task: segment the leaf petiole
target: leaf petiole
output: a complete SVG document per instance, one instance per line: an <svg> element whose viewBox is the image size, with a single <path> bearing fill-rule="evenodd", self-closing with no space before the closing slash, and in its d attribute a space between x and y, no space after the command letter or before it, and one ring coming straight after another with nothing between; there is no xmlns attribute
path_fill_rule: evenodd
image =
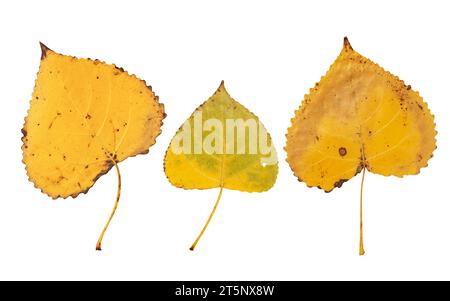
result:
<svg viewBox="0 0 450 301"><path fill-rule="evenodd" d="M218 206L223 190L223 186L221 186L220 189L220 191L215 204L210 215L203 228L199 235L195 241L190 248L191 251L193 251L204 233L210 222Z"/></svg>
<svg viewBox="0 0 450 301"><path fill-rule="evenodd" d="M365 252L363 244L363 202L362 204L363 196L363 187L365 175L365 171L366 171L365 165L363 165L362 172L362 176L360 192L360 238L359 251L359 255L361 256L365 254Z"/></svg>
<svg viewBox="0 0 450 301"><path fill-rule="evenodd" d="M96 246L96 250L100 251L102 250L101 246L104 235L115 213L118 206L119 201L121 193L121 176L119 168L117 163L112 157L111 160L113 163L117 172L118 179L118 183L117 194L114 206L109 218L97 242Z"/></svg>

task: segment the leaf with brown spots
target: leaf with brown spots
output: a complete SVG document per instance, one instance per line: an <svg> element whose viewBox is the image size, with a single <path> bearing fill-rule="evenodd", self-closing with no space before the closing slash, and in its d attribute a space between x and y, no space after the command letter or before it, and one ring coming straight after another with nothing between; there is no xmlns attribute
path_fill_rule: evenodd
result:
<svg viewBox="0 0 450 301"><path fill-rule="evenodd" d="M363 177L366 170L385 176L395 175L400 177L419 173L420 168L425 167L436 147L434 118L420 95L395 76L353 50L346 37L342 51L327 73L305 97L301 106L296 112L287 134L287 161L296 176L310 187L318 187L328 192L341 185L363 170ZM360 255L364 253L362 242L362 196L361 198L361 226Z"/></svg>
<svg viewBox="0 0 450 301"><path fill-rule="evenodd" d="M117 67L97 60L83 59L58 54L41 44L42 52L40 65L30 106L23 129L23 158L30 181L52 198L76 197L81 193L86 193L94 184L99 177L105 174L115 165L119 180L118 192L115 206L110 218L97 244L97 249L101 249L101 239L115 211L120 194L120 174L117 164L129 157L147 153L161 131L162 120L165 116L164 108L150 87L146 86L145 82Z"/></svg>

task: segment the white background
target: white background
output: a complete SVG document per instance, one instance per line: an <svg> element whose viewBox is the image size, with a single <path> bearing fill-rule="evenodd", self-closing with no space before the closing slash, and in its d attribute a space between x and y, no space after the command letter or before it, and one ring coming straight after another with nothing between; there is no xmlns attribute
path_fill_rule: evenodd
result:
<svg viewBox="0 0 450 301"><path fill-rule="evenodd" d="M359 1L204 1L128 1L96 3L92 1L41 1L3 1L0 5L0 126L1 130L0 201L0 279L91 280L97 279L162 280L341 280L450 279L450 208L448 186L450 140L449 127L449 34L450 22L448 1L376 1L372 3ZM83 57L98 58L125 68L150 83L166 107L167 114L162 133L148 155L131 158L120 164L123 180L121 204L103 242L103 252L95 252L96 240L112 208L116 192L116 175L113 171L100 178L90 192L75 199L51 200L28 182L21 159L21 130L39 65L40 52L38 40L58 52ZM328 69L339 53L346 34L355 49L404 80L422 95L435 115L438 133L438 147L428 166L419 175L398 178L367 174L365 186L365 256L358 256L360 175L329 194L298 182L285 161L285 132L303 96ZM165 151L175 131L200 103L213 93L223 78L231 95L257 115L271 134L279 154L279 175L275 186L266 193L243 193L226 190L212 223L194 253L188 250L209 214L218 190L188 191L172 187L166 179L162 165Z"/></svg>

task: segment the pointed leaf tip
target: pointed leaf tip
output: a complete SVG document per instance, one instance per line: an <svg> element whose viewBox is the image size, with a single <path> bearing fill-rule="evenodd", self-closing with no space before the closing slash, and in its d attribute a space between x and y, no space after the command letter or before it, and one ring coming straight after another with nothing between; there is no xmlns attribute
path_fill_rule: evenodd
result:
<svg viewBox="0 0 450 301"><path fill-rule="evenodd" d="M222 91L228 93L225 87L224 80L222 80L219 86L216 91L217 92Z"/></svg>
<svg viewBox="0 0 450 301"><path fill-rule="evenodd" d="M51 51L51 49L46 46L46 45L41 42L38 43L40 43L41 53L41 60L45 58L46 56L48 51Z"/></svg>
<svg viewBox="0 0 450 301"><path fill-rule="evenodd" d="M344 48L351 50L353 50L353 49L349 41L348 37L344 37Z"/></svg>

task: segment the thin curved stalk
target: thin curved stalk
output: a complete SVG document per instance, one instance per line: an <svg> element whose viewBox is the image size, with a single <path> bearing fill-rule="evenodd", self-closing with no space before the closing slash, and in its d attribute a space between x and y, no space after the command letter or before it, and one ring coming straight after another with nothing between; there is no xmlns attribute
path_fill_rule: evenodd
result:
<svg viewBox="0 0 450 301"><path fill-rule="evenodd" d="M118 180L117 194L114 206L109 218L97 242L96 246L96 250L100 251L102 250L101 246L104 235L115 213L118 206L119 201L121 193L121 176L119 168L117 162L113 159L111 159L114 165L117 172Z"/></svg>
<svg viewBox="0 0 450 301"><path fill-rule="evenodd" d="M365 252L363 244L363 187L365 175L366 168L363 165L362 176L360 191L360 238L359 251L359 255L361 256L365 254Z"/></svg>
<svg viewBox="0 0 450 301"><path fill-rule="evenodd" d="M191 251L193 251L207 228L218 206L223 190L223 186L221 186L220 189L220 191L214 206L211 213L204 226L202 230L197 238L190 248Z"/></svg>

